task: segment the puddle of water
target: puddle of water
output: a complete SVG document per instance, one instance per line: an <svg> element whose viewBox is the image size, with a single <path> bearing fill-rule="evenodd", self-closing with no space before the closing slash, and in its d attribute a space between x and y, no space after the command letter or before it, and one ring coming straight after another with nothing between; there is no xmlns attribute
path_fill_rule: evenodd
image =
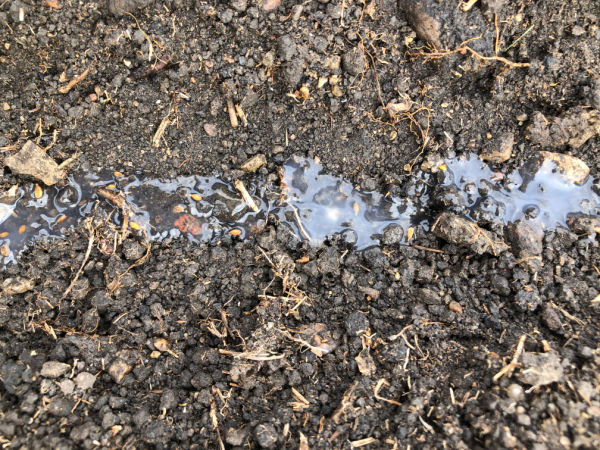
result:
<svg viewBox="0 0 600 450"><path fill-rule="evenodd" d="M232 230L241 238L262 228L269 214L292 227L299 237L317 246L333 234L341 234L344 240L361 249L377 244L386 227L401 227L404 235L409 227L434 217L442 205L481 223L500 221L506 224L524 218L536 221L547 230L566 223L569 214L581 213L596 216L600 215L600 198L595 192L591 178L581 185L566 182L551 164L546 164L525 181L519 170L502 178L474 155L446 161L446 170L438 174L438 181L432 174L416 173L406 197L394 197L375 192L360 191L343 179L324 173L320 165L307 158L293 158L284 165L281 172L281 196L267 195L273 191L258 179L245 187L258 205L258 212L252 211L234 186L217 177L188 176L167 180L139 177L77 172L66 179L63 186L40 189L34 183L20 186L14 198L0 199L0 265L15 262L20 252L36 239L51 237L59 238L89 215L100 202L108 203L114 209L113 220L119 226L122 222L121 211L105 198L121 195L130 207L130 227L154 241L186 235L193 242L218 240L223 234ZM104 189L104 195L98 195L98 189Z"/></svg>
<svg viewBox="0 0 600 450"><path fill-rule="evenodd" d="M568 181L558 172L554 163L546 160L534 174L522 173L518 170L505 176L494 172L474 154L464 158L460 158L447 162L449 175L443 184L457 187L464 199L466 210L465 215L480 223L489 223L497 221L507 224L522 219L535 220L544 229L554 229L557 225L567 226L567 218L573 214L600 215L600 198L594 189L594 181L590 176L581 186Z"/></svg>

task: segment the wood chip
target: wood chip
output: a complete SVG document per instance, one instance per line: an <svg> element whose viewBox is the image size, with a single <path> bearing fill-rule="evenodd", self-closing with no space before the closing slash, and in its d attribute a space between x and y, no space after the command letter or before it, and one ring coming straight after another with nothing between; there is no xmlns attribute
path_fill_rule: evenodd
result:
<svg viewBox="0 0 600 450"><path fill-rule="evenodd" d="M227 98L227 108L229 116L231 126L236 129L239 125L235 109L233 102L231 98Z"/></svg>

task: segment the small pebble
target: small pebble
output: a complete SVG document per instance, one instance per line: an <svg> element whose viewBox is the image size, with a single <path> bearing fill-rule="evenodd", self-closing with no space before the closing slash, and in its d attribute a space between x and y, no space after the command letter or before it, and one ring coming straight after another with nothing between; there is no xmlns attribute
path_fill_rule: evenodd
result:
<svg viewBox="0 0 600 450"><path fill-rule="evenodd" d="M71 365L56 361L49 361L44 363L41 370L41 376L48 378L57 378L63 375L71 369Z"/></svg>
<svg viewBox="0 0 600 450"><path fill-rule="evenodd" d="M513 383L506 388L507 395L512 399L515 401L521 401L524 397L524 391L521 385L517 384L518 383Z"/></svg>

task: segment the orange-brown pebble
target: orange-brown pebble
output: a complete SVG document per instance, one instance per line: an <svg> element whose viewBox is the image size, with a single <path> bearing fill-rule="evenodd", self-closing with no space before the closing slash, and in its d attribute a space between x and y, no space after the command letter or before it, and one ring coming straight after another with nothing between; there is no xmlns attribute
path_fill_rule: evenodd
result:
<svg viewBox="0 0 600 450"><path fill-rule="evenodd" d="M240 229L231 229L229 233L233 236L240 236L242 233Z"/></svg>
<svg viewBox="0 0 600 450"><path fill-rule="evenodd" d="M26 231L26 225L21 225L18 230L18 233L21 234Z"/></svg>
<svg viewBox="0 0 600 450"><path fill-rule="evenodd" d="M35 198L39 199L40 198L43 196L43 191L39 184L36 184L34 190L34 194Z"/></svg>
<svg viewBox="0 0 600 450"><path fill-rule="evenodd" d="M448 308L452 311L457 312L455 313L461 314L463 311L462 306L457 302L453 300L449 303Z"/></svg>

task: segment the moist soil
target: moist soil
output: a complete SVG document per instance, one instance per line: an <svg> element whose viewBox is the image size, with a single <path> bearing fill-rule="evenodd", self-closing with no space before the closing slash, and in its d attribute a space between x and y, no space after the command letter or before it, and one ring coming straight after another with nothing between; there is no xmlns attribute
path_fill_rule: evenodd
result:
<svg viewBox="0 0 600 450"><path fill-rule="evenodd" d="M149 244L132 233L124 238L107 217L108 208L98 208L94 216L61 240L39 241L3 270L4 290L0 297L0 437L3 447L28 448L490 448L597 448L600 444L599 253L597 237L562 228L545 232L534 265L508 250L494 257L439 238L423 226L416 227L409 246L392 243L358 252L338 237L313 248L275 219L244 241L230 235L218 242L191 245L185 237ZM320 159L326 172L343 177L363 189L408 196L419 194L410 184L414 169L444 156L478 153L508 132L515 138L508 160L493 166L498 173L509 173L542 148L532 136L541 116L550 120L572 110L600 110L600 4L596 1L480 1L465 12L453 1L428 1L415 13L410 2L334 0L131 1L11 0L0 3L0 148L5 159L32 139L59 163L76 156L75 167L168 177L195 174L247 179L239 165L259 153L267 160L257 173L276 184L280 166L293 155ZM564 140L551 150L581 158L597 177L599 136L593 131L581 146ZM4 168L2 188L31 181ZM423 16L440 25L432 37L423 32ZM519 227L508 227L499 234L518 233Z"/></svg>

